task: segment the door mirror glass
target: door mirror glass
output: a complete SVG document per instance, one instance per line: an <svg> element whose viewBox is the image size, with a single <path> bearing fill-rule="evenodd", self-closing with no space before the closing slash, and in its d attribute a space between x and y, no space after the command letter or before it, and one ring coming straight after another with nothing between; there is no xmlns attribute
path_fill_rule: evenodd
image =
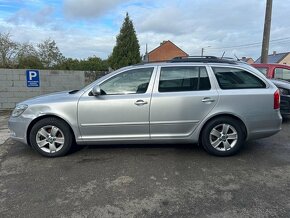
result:
<svg viewBox="0 0 290 218"><path fill-rule="evenodd" d="M91 91L94 96L102 95L101 94L101 89L99 85L97 85L93 87L92 91Z"/></svg>

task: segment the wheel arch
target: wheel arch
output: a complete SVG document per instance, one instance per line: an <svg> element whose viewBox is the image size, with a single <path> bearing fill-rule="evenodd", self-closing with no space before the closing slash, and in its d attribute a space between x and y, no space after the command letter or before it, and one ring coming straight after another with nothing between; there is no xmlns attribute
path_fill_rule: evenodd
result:
<svg viewBox="0 0 290 218"><path fill-rule="evenodd" d="M31 145L30 144L30 137L29 137L32 127L39 121L46 118L56 118L61 120L67 124L68 125L71 132L73 136L73 140L75 143L76 139L76 135L71 126L66 120L58 116L50 114L45 114L47 115L43 115L36 118L30 123L27 129L26 134L27 144Z"/></svg>
<svg viewBox="0 0 290 218"><path fill-rule="evenodd" d="M203 123L202 127L199 132L198 141L201 142L202 132L203 132L205 127L208 123L214 119L221 117L229 117L236 120L237 121L242 125L242 129L244 134L245 139L247 139L248 133L247 127L246 126L243 120L239 117L233 114L229 113L221 113L223 114L218 114L214 115L208 119Z"/></svg>

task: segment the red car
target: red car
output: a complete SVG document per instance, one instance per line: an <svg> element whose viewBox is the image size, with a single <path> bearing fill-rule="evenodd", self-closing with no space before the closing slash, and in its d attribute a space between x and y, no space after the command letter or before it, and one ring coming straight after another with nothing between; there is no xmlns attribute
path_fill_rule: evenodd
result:
<svg viewBox="0 0 290 218"><path fill-rule="evenodd" d="M283 80L290 81L290 66L281 64L255 64L257 63L251 65L253 66L263 73L267 78L272 79L279 79Z"/></svg>
<svg viewBox="0 0 290 218"><path fill-rule="evenodd" d="M283 117L290 117L290 66L286 65L278 64L252 64L252 66L256 68L268 78L279 88L281 96L280 109L280 111Z"/></svg>

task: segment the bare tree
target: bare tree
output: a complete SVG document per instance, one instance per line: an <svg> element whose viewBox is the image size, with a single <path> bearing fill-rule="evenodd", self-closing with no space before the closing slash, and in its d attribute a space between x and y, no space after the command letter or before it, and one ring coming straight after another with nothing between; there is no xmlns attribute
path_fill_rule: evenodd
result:
<svg viewBox="0 0 290 218"><path fill-rule="evenodd" d="M43 42L37 45L38 49L38 55L42 63L45 68L50 68L62 62L64 58L62 54L57 46L55 41L49 38L49 39L44 40Z"/></svg>
<svg viewBox="0 0 290 218"><path fill-rule="evenodd" d="M33 45L29 43L22 43L24 44L20 44L19 47L17 55L17 64L18 68L39 68L37 69L43 68L43 66L38 56L38 52L37 51Z"/></svg>
<svg viewBox="0 0 290 218"><path fill-rule="evenodd" d="M0 33L0 66L3 67L12 67L15 63L15 59L17 55L18 51L18 47L19 47L18 43L14 42L11 38L11 34L9 33Z"/></svg>
<svg viewBox="0 0 290 218"><path fill-rule="evenodd" d="M18 57L29 56L36 56L38 55L37 51L33 45L29 43L22 43L24 44L20 44L18 48L18 51L17 55Z"/></svg>

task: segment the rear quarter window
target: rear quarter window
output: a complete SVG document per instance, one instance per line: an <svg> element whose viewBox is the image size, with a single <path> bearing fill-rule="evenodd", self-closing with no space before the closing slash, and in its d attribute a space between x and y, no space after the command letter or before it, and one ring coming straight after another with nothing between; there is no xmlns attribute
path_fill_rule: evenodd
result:
<svg viewBox="0 0 290 218"><path fill-rule="evenodd" d="M285 81L290 81L290 71L289 69L281 68L275 68L275 71L274 78L278 79L287 80Z"/></svg>
<svg viewBox="0 0 290 218"><path fill-rule="evenodd" d="M212 67L213 70L218 82L221 89L251 89L262 88L266 88L266 84L260 79L256 76L251 73L244 70L235 68L219 67Z"/></svg>

